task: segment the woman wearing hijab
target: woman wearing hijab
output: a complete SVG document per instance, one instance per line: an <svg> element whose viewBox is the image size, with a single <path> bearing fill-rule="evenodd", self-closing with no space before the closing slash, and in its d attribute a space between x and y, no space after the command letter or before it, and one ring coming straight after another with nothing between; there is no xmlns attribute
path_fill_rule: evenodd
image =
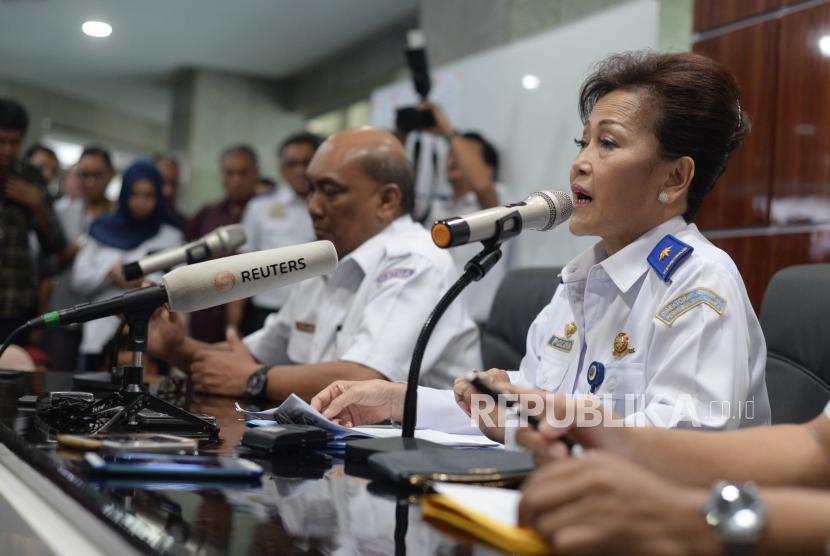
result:
<svg viewBox="0 0 830 556"><path fill-rule="evenodd" d="M140 280L128 281L123 276L122 265L139 259L152 252L183 243L182 233L168 223L162 195L163 178L151 161L140 161L131 165L124 173L116 211L99 217L90 225L88 242L77 255L72 273L72 285L75 290L90 301L103 300L140 285ZM88 322L83 325L83 337L80 349L86 370L97 370L103 362L102 350L118 329L119 319L113 316Z"/></svg>

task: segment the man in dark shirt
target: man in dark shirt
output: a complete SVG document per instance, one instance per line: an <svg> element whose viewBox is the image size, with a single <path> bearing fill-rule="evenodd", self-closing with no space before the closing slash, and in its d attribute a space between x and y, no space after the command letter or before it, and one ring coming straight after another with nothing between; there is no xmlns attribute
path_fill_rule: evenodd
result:
<svg viewBox="0 0 830 556"><path fill-rule="evenodd" d="M45 181L39 171L30 165L18 160L24 135L28 126L28 117L23 107L17 102L0 98L0 342L15 329L33 316L36 304L33 262L29 244L29 230L35 230L43 254L59 253L66 245L63 234L48 200ZM25 343L26 338L15 338L18 343Z"/></svg>
<svg viewBox="0 0 830 556"><path fill-rule="evenodd" d="M243 212L249 200L253 197L259 174L257 157L252 148L246 145L237 145L225 149L221 155L220 160L225 198L216 203L204 206L185 226L185 236L188 241L193 241L221 226L239 223ZM239 326L243 317L244 307L238 304L230 304L195 312L191 317L191 336L203 342L220 342L225 340L226 326Z"/></svg>

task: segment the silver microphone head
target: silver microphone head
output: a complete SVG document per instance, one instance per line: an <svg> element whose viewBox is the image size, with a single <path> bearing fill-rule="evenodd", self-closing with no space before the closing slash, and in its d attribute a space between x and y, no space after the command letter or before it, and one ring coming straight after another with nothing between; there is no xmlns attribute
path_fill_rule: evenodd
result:
<svg viewBox="0 0 830 556"><path fill-rule="evenodd" d="M221 243L222 250L227 254L231 253L236 249L244 244L247 240L245 230L241 224L225 225L217 229L217 234Z"/></svg>
<svg viewBox="0 0 830 556"><path fill-rule="evenodd" d="M546 231L561 224L569 219L573 210L573 203L571 198L568 194L561 191L540 191L532 193L528 198L538 197L544 200L548 206L549 210L547 223L542 227L537 229L540 231Z"/></svg>

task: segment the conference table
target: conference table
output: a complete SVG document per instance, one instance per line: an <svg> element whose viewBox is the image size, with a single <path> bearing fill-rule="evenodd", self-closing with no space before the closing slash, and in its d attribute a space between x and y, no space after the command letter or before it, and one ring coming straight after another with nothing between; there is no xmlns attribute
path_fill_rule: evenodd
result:
<svg viewBox="0 0 830 556"><path fill-rule="evenodd" d="M98 482L90 480L74 462L83 456L78 452L57 447L54 431L37 417L33 408L17 403L23 395L72 390L72 373L55 372L26 373L0 376L0 552L3 556L54 554L200 554L264 555L273 554L398 554L495 554L494 549L437 529L422 519L416 493L397 490L389 485L346 474L342 460L335 455L254 460L267 470L259 483L208 485L138 481ZM214 416L221 429L219 441L200 449L200 453L239 457L241 437L246 427L230 398L196 395L189 400L188 410Z"/></svg>

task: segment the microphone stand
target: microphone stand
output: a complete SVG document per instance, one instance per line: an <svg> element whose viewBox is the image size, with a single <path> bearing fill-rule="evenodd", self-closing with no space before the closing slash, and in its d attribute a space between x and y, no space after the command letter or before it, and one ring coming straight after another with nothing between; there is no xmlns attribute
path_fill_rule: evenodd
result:
<svg viewBox="0 0 830 556"><path fill-rule="evenodd" d="M147 335L149 319L156 307L125 313L125 319L129 326L129 337L128 348L132 353L132 365L114 368L114 372L120 372L123 378L121 389L92 404L73 418L81 421L98 416L113 414L95 433L105 433L110 432L120 425L133 429L139 428L138 413L146 408L176 419L193 426L200 433L207 434L212 441L218 437L219 427L196 416L149 393L144 386L143 371L143 355L147 349Z"/></svg>
<svg viewBox="0 0 830 556"><path fill-rule="evenodd" d="M496 221L496 234L491 238L482 242L483 249L465 264L464 272L441 298L424 324L415 345L409 371L404 405L401 437L361 439L347 442L345 460L363 464L374 453L394 451L444 448L440 444L414 438L417 416L417 391L422 361L429 340L434 329L444 312L469 284L482 279L502 257L501 243L505 240L513 237L521 232L522 220L517 210Z"/></svg>

